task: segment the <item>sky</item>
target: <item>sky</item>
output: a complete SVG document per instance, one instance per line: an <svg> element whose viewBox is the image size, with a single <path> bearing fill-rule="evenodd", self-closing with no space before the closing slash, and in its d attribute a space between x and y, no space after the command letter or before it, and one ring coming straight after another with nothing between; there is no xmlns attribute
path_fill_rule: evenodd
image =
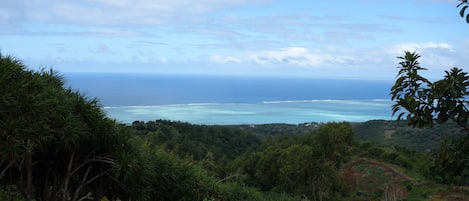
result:
<svg viewBox="0 0 469 201"><path fill-rule="evenodd" d="M396 77L399 60L395 57L404 55L404 51L416 51L422 56L420 60L422 66L429 70L423 74L430 78L440 79L446 70L455 66L462 68L469 67L469 25L460 17L457 0L359 0L332 1L304 0L108 0L0 0L0 50L3 55L11 55L20 59L29 67L35 69L50 67L64 73L73 72L202 74L259 76L270 76L380 80L392 80Z"/></svg>

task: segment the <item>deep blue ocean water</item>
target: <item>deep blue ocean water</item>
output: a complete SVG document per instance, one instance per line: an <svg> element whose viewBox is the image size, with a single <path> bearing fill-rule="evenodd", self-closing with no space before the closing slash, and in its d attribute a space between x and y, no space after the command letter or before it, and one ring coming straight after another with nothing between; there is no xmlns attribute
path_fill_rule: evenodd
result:
<svg viewBox="0 0 469 201"><path fill-rule="evenodd" d="M272 123L292 123L342 121L352 121L357 122L375 119L391 119L391 104L389 93L392 83L383 81L341 80L296 78L239 77L233 76L172 75L144 74L133 74L69 73L64 75L68 85L92 98L98 98L107 114L123 123L130 123L136 120L149 120L164 119L184 121L197 124L249 124Z"/></svg>

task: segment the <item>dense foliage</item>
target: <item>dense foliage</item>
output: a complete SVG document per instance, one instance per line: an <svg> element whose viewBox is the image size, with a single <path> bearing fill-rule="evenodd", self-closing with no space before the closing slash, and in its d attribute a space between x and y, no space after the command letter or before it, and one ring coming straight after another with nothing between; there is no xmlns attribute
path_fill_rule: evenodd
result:
<svg viewBox="0 0 469 201"><path fill-rule="evenodd" d="M370 142L361 143L354 141L357 124L342 123L311 123L296 125L279 124L226 126L193 125L188 123L162 120L144 122L136 121L129 125L122 125L106 117L97 101L64 86L64 80L56 72L48 70L35 71L29 70L16 58L0 55L0 200L22 201L27 200L47 201L124 200L189 200L212 201L251 200L375 200L392 197L404 197L407 193L416 200L426 200L433 193L440 192L439 188L427 188L416 184L415 180L408 177L389 163L430 177L439 176L436 180L444 182L455 173L446 171L447 163L431 167L429 155L401 146L387 146ZM373 182L384 182L383 174L389 174L392 181L370 187ZM448 141L448 147L460 147L460 141ZM377 124L364 124L370 131L376 131ZM450 177L440 174L431 174L438 171L448 173ZM459 161L448 161L448 163L459 165ZM446 157L445 152L440 152L442 157ZM460 197L468 194L463 192Z"/></svg>
<svg viewBox="0 0 469 201"><path fill-rule="evenodd" d="M78 93L63 87L63 79L53 71L45 71L35 72L27 70L21 62L13 58L0 56L0 90L2 95L0 101L0 145L2 149L0 159L0 177L6 184L14 185L26 195L26 199L30 201L33 197L39 200L79 200L92 194L97 195L119 190L119 186L108 185L116 189L113 190L104 188L105 184L111 182L120 168L114 156L119 150L113 145L118 144L117 131L112 120L107 118L98 106L96 100L89 99Z"/></svg>
<svg viewBox="0 0 469 201"><path fill-rule="evenodd" d="M391 90L392 98L395 102L393 106L393 114L399 113L398 119L405 115L409 125L421 127L428 126L432 126L436 123L444 123L448 121L452 121L465 130L466 135L457 139L452 139L446 140L441 143L440 150L435 154L435 158L432 169L436 179L446 183L451 183L461 185L469 185L469 105L468 96L469 76L460 69L455 67L448 71L445 71L446 74L443 79L433 82L420 75L419 72L426 69L421 67L418 60L421 56L417 53L405 52L404 57L397 57L402 60L400 63L398 77L394 85Z"/></svg>
<svg viewBox="0 0 469 201"><path fill-rule="evenodd" d="M263 144L262 148L256 151L248 153L239 159L236 164L240 171L246 174L247 178L245 182L256 186L264 190L273 191L282 191L299 195L311 200L328 200L340 198L344 190L341 182L338 177L341 164L349 159L353 137L353 132L349 123L329 123L324 125L314 132L300 135L288 136L279 136L275 137Z"/></svg>
<svg viewBox="0 0 469 201"><path fill-rule="evenodd" d="M306 198L310 200L327 200L340 198L346 191L339 178L339 170L342 164L349 159L353 138L353 131L351 125L347 123L331 123L325 124L311 132L293 135L289 134L282 135L272 134L270 129L265 129L263 133L252 134L245 131L246 127L242 126L218 126L192 125L187 123L159 120L157 121L141 122L137 121L133 123L131 127L136 130L142 138L163 150L200 165L213 172L222 182L231 182L256 187L265 192L272 192ZM278 128L278 125L269 125L273 128Z"/></svg>
<svg viewBox="0 0 469 201"><path fill-rule="evenodd" d="M150 141L139 137L134 130L121 125L106 117L96 99L90 99L75 91L64 87L64 81L56 72L45 70L37 72L29 70L18 60L9 56L0 56L0 200L16 200L14 199L56 201L101 200L156 200L202 200L208 198L216 198L216 200L237 200L233 195L245 196L259 201L264 195L245 187L221 183L201 168L178 158L153 146ZM239 149L227 146L232 149L232 153L237 153ZM192 152L196 153L198 150L188 149L187 153Z"/></svg>
<svg viewBox="0 0 469 201"><path fill-rule="evenodd" d="M407 126L406 121L382 120L371 120L366 122L352 123L353 128L355 132L355 139L361 141L371 141L392 146L396 145L408 147L418 151L434 151L439 149L441 140L450 137L457 138L466 134L458 125L452 122L448 122L443 124L436 124L431 128L422 128Z"/></svg>
<svg viewBox="0 0 469 201"><path fill-rule="evenodd" d="M136 130L139 135L144 136L145 139L154 145L164 147L166 151L174 153L183 158L191 158L195 160L201 160L206 157L213 157L217 160L223 158L232 159L252 148L260 146L261 141L258 137L250 133L244 131L236 127L220 126L192 125L188 123L180 122L173 122L165 120L159 120L155 121L150 121L146 122L136 121L132 123L132 127Z"/></svg>

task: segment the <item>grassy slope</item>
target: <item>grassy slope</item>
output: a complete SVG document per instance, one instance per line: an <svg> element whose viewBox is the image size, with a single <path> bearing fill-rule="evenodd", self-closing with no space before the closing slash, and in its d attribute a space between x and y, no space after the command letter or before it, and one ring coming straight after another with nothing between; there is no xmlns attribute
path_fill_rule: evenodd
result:
<svg viewBox="0 0 469 201"><path fill-rule="evenodd" d="M345 165L342 170L342 177L347 185L350 189L348 200L413 200L417 201L421 200L448 201L458 201L469 200L469 191L468 187L454 187L442 185L438 185L428 181L408 176L405 172L409 171L399 166L364 158L359 158ZM420 173L412 172L413 176Z"/></svg>

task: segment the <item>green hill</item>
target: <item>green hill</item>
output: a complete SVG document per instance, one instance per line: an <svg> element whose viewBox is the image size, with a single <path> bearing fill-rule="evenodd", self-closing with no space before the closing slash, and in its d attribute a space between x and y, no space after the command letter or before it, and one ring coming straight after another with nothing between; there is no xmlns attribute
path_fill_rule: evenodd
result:
<svg viewBox="0 0 469 201"><path fill-rule="evenodd" d="M425 151L438 149L441 139L448 137L457 137L466 134L454 123L437 124L432 128L415 128L407 125L405 121L373 120L361 123L352 123L355 133L355 139L362 141L368 141L380 143L388 145L395 145L404 146L421 151Z"/></svg>
<svg viewBox="0 0 469 201"><path fill-rule="evenodd" d="M465 133L461 128L454 123L435 124L433 128L414 128L407 125L405 121L387 120L372 120L364 122L355 122L351 123L354 130L355 139L361 141L366 141L380 143L393 146L394 145L405 146L416 150L423 151L434 150L438 149L441 139L448 137L456 137L464 135ZM297 124L277 124L243 125L229 126L232 127L238 127L244 130L259 136L272 136L282 134L302 134L314 131L316 129L324 123L310 122L307 123Z"/></svg>
<svg viewBox="0 0 469 201"><path fill-rule="evenodd" d="M181 122L159 121L135 122L132 127L136 128L144 140L151 132L145 132L143 128L152 125L158 124L155 130L171 128L173 136L166 141L159 142L156 146L163 147L168 151L199 165L210 172L222 181L234 183L259 189L263 192L287 194L294 200L314 200L315 193L307 189L313 184L306 180L312 172L322 172L324 167L329 170L320 174L328 178L314 185L335 189L336 194L330 194L328 199L355 200L463 200L469 196L469 189L465 187L456 187L445 185L432 181L430 173L431 159L429 153L420 151L432 147L437 147L439 138L432 141L423 134L428 133L432 135L437 131L446 133L446 129L459 131L456 126L447 124L436 127L436 131L432 129L412 129L402 122L392 121L373 121L350 124L355 137L361 140L345 146L347 151L340 154L340 161L333 155L323 158L331 153L340 153L334 151L321 152L328 147L320 148L329 140L318 138L319 133L341 133L337 129L340 124L322 123L313 123L294 125L288 124L241 125L219 126L195 125ZM185 146L192 143L197 143L199 148L205 150L203 154L210 155L213 151L217 151L217 157L206 157L202 158L192 157L191 150ZM341 143L337 137L333 137L329 141L331 148ZM238 147L236 152L227 148L235 141ZM167 149L170 142L179 149ZM411 148L402 145L402 141L409 139L407 143ZM386 136L388 130L395 130L391 136ZM398 139L407 135L413 136L405 139ZM242 142L251 139L253 143ZM459 132L451 135L460 135L463 133ZM315 160L323 161L318 165Z"/></svg>

